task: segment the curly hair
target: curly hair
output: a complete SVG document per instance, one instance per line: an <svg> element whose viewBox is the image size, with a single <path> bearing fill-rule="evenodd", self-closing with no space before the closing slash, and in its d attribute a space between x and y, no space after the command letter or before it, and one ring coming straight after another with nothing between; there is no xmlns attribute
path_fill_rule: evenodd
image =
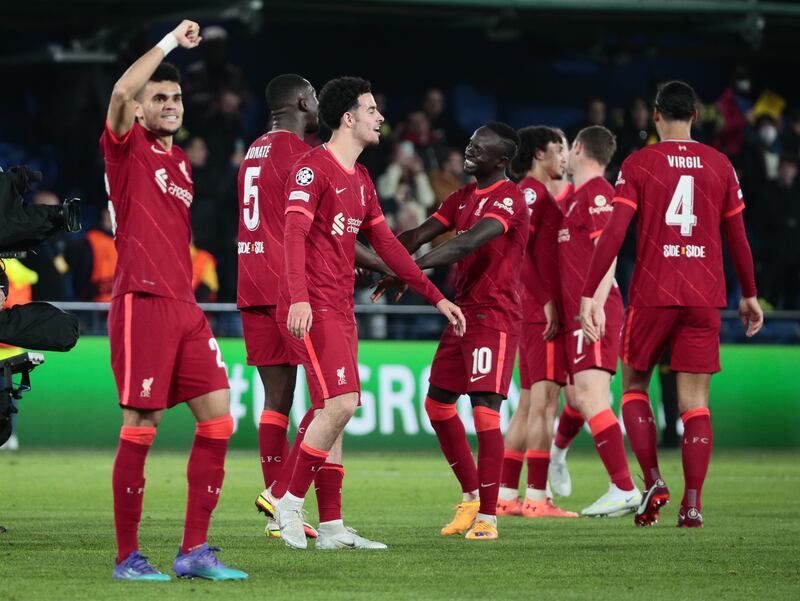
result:
<svg viewBox="0 0 800 601"><path fill-rule="evenodd" d="M519 151L511 163L510 168L513 175L520 177L524 176L531 167L537 151L547 152L547 148L550 143L561 143L562 139L560 134L556 129L546 126L528 126L517 131L520 141Z"/></svg>
<svg viewBox="0 0 800 601"><path fill-rule="evenodd" d="M339 128L342 116L347 112L354 110L358 105L358 99L362 94L372 93L370 81L356 77L345 76L328 81L323 87L319 94L319 111L321 119L330 129L335 130Z"/></svg>

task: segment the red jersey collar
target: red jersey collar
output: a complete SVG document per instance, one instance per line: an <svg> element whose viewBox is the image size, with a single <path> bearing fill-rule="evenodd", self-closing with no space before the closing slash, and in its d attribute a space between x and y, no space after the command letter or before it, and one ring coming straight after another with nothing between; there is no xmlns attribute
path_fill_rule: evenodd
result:
<svg viewBox="0 0 800 601"><path fill-rule="evenodd" d="M502 179L486 188L482 189L478 188L476 183L475 193L480 194L484 194L492 192L503 184L509 181L506 177Z"/></svg>

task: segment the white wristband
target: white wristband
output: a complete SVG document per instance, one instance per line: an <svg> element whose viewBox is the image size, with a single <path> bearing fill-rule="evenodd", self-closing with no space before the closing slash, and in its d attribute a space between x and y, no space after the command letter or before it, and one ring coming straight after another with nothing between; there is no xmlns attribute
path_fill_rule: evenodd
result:
<svg viewBox="0 0 800 601"><path fill-rule="evenodd" d="M178 41L174 33L170 32L155 46L161 49L165 56L167 55L178 46Z"/></svg>

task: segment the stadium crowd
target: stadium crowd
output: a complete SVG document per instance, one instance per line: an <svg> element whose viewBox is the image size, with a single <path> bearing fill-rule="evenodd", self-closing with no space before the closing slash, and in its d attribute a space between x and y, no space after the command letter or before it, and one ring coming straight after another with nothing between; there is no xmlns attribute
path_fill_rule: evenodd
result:
<svg viewBox="0 0 800 601"><path fill-rule="evenodd" d="M800 107L766 89L755 90L746 67L735 67L729 86L705 101L693 136L725 152L737 169L747 204L746 220L751 241L762 303L767 309L800 310L800 253L796 253L800 221L800 183L797 176L800 159ZM249 143L262 133L266 109L246 80L243 70L226 57L227 32L214 25L204 31L205 55L185 69L182 82L187 119L176 139L186 151L192 166L196 194L192 208L194 290L199 301L235 302L236 296L237 215L235 209L237 171ZM77 235L63 235L20 262L8 262L12 288L9 304L31 300L70 301L107 301L114 259L110 221L101 189L102 169L99 153L89 159L74 156L75 140L54 152L33 133L19 145L0 141L0 166L24 162L44 170L49 188L37 190L31 202L53 203L70 194L84 197L84 231ZM419 106L406 114L396 114L388 97L377 93L376 100L387 121L382 125L380 145L366 150L360 161L367 167L376 185L382 207L395 233L418 226L454 191L468 180L463 171L463 150L469 135L451 108L444 90L432 87L419 91ZM631 98L625 107L611 106L600 96L587 99L584 116L578 123L549 124L564 127L570 141L586 125L605 125L617 135L617 152L605 175L612 183L622 160L632 152L658 140L651 121L652 99L644 95ZM379 316L368 319L369 336L397 338L437 336L438 328L435 318L396 319ZM620 255L617 277L624 295L631 275L635 245L631 230ZM450 269L440 268L429 274L438 287L450 292ZM327 137L325 132L308 136L306 142L317 146ZM401 302L420 305L421 300L410 292ZM356 290L357 300L365 302L369 292ZM733 308L738 291L730 289L729 304ZM47 105L41 105L41 118L46 120ZM221 334L239 333L222 328Z"/></svg>

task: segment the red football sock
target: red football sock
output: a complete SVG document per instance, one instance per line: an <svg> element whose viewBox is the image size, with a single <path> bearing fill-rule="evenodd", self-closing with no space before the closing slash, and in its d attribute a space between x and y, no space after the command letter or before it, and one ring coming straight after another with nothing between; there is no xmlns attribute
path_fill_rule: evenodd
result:
<svg viewBox="0 0 800 601"><path fill-rule="evenodd" d="M342 465L330 463L324 463L318 471L314 480L318 506L320 523L342 519L342 485L344 474L344 469Z"/></svg>
<svg viewBox="0 0 800 601"><path fill-rule="evenodd" d="M632 482L625 452L621 429L616 416L610 408L600 412L590 419L589 423L596 448L612 482L620 489L626 491L632 490L634 486Z"/></svg>
<svg viewBox="0 0 800 601"><path fill-rule="evenodd" d="M697 408L684 412L681 417L684 424L684 432L682 450L682 455L685 483L684 495L681 504L683 508L694 507L701 510L701 497L702 487L708 470L713 442L713 435L709 408Z"/></svg>
<svg viewBox="0 0 800 601"><path fill-rule="evenodd" d="M207 533L212 513L217 504L224 479L224 464L229 440L234 428L233 419L230 414L196 424L196 432L187 467L188 491L187 506L184 533L181 552L186 553L208 541Z"/></svg>
<svg viewBox="0 0 800 601"><path fill-rule="evenodd" d="M478 439L478 466L480 506L479 512L486 515L495 515L499 490L499 482L501 474L504 446L502 434L500 428L500 413L487 407L480 406L473 408L473 416Z"/></svg>
<svg viewBox="0 0 800 601"><path fill-rule="evenodd" d="M580 431L585 422L583 415L578 411L565 403L564 407L560 416L558 425L554 440L554 445L561 449L567 449Z"/></svg>
<svg viewBox="0 0 800 601"><path fill-rule="evenodd" d="M648 394L641 391L627 391L622 396L622 415L630 445L636 457L642 471L646 488L650 488L661 476L658 464L657 451L657 432Z"/></svg>
<svg viewBox="0 0 800 601"><path fill-rule="evenodd" d="M329 455L328 451L316 449L302 442L298 453L296 462L290 483L287 491L298 498L304 498L312 482Z"/></svg>
<svg viewBox="0 0 800 601"><path fill-rule="evenodd" d="M271 493L275 498L280 499L285 493L287 489L295 467L300 446L303 442L306 430L313 420L314 416L314 408L307 411L300 423L294 440L283 468L279 474L271 489Z"/></svg>
<svg viewBox="0 0 800 601"><path fill-rule="evenodd" d="M518 489L522 466L525 455L523 452L519 452L506 449L504 453L500 482L500 486L505 488Z"/></svg>
<svg viewBox="0 0 800 601"><path fill-rule="evenodd" d="M473 492L479 488L478 471L468 442L463 424L458 416L455 404L441 403L427 397L425 403L425 409L438 438L441 450L461 485L463 492Z"/></svg>
<svg viewBox="0 0 800 601"><path fill-rule="evenodd" d="M261 416L258 431L258 441L261 465L265 488L269 488L277 479L285 464L288 447L287 433L289 420L288 416L272 410L263 410Z"/></svg>
<svg viewBox="0 0 800 601"><path fill-rule="evenodd" d="M123 426L121 429L119 445L112 472L112 483L114 506L114 519L118 552L117 564L127 558L131 552L138 550L138 526L141 518L144 488L145 484L144 467L147 455L156 433L156 427Z"/></svg>
<svg viewBox="0 0 800 601"><path fill-rule="evenodd" d="M550 460L550 450L544 450L528 449L526 453L528 472L527 487L536 490L546 490L548 472Z"/></svg>

